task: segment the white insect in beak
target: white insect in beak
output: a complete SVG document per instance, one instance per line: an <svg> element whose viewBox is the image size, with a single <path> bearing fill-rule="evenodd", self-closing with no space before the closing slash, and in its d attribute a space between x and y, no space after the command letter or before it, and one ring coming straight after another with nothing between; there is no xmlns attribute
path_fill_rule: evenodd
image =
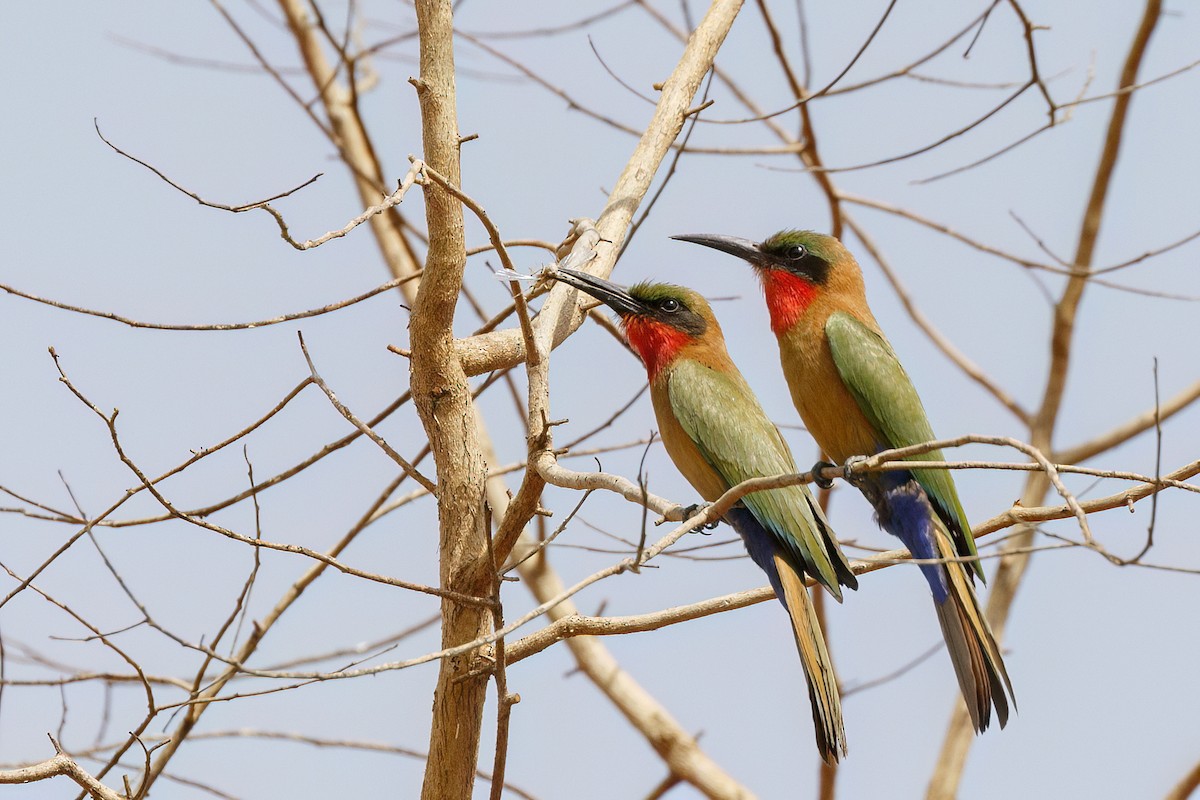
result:
<svg viewBox="0 0 1200 800"><path fill-rule="evenodd" d="M508 268L493 270L495 278L502 281L535 281L543 277L553 277L558 267L577 269L589 262L597 255L595 251L589 248L584 248L579 250L574 250L570 253L560 262L552 264L544 265L530 274L524 274Z"/></svg>

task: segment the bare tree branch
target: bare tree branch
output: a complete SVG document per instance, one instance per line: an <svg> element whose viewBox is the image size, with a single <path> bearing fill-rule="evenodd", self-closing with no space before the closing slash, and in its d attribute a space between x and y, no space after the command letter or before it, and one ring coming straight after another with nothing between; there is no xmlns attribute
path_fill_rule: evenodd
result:
<svg viewBox="0 0 1200 800"><path fill-rule="evenodd" d="M741 0L714 0L707 14L689 41L675 70L664 84L654 115L616 183L596 224L603 245L596 248L599 256L589 269L601 277L607 277L611 272L633 216L650 187L657 169L681 130L694 97L700 85L742 4ZM524 346L520 331L510 330L475 336L457 343L456 348L466 375L476 375L518 363L524 358ZM543 306L537 324L553 331L552 347L559 344L582 323L583 316L577 304L576 292L566 285L554 287Z"/></svg>
<svg viewBox="0 0 1200 800"><path fill-rule="evenodd" d="M1055 309L1050 358L1043 399L1030 427L1030 443L1044 452L1052 452L1052 439L1066 385L1077 314L1088 275L1072 275ZM1132 94L1123 94L1115 99L1102 152L1081 226L1074 264L1086 270L1090 267L1101 226L1104 209L1124 132ZM939 757L927 789L927 800L950 800L958 794L959 784L973 737L965 706L958 702L954 708ZM998 642L1002 639L1012 604L1029 562L1034 530L1024 525L1020 533L1005 546L1014 549L1012 557L1002 561L993 581L986 612ZM1141 20L1128 53L1119 81L1119 88L1134 86L1150 39L1161 14L1161 0L1147 0ZM1021 506L1038 506L1049 488L1048 476L1035 473L1030 476L1021 497Z"/></svg>
<svg viewBox="0 0 1200 800"><path fill-rule="evenodd" d="M35 765L7 770L0 770L0 784L24 784L46 780L58 776L66 776L76 783L89 795L96 800L128 800L125 796L107 787L81 767L72 758L65 754L57 741L51 737L57 755Z"/></svg>
<svg viewBox="0 0 1200 800"><path fill-rule="evenodd" d="M1067 463L1076 463L1086 461L1109 450L1150 429L1193 404L1200 396L1200 379L1182 390L1163 404L1160 409L1151 408L1110 431L1089 441L1070 447L1055 454L1055 460Z"/></svg>

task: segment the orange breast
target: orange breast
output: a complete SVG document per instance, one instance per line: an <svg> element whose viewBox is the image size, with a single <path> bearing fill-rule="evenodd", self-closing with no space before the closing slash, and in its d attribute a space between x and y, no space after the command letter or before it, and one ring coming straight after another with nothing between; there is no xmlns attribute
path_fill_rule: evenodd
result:
<svg viewBox="0 0 1200 800"><path fill-rule="evenodd" d="M851 456L873 454L878 446L873 428L844 384L838 372L824 333L824 323L829 313L810 313L778 337L781 361L793 400L805 426L829 459L839 464Z"/></svg>

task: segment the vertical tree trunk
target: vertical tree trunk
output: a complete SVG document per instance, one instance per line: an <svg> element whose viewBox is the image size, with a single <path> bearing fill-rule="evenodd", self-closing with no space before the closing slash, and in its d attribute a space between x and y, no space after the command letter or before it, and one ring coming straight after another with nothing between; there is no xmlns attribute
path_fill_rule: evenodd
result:
<svg viewBox="0 0 1200 800"><path fill-rule="evenodd" d="M479 445L475 412L467 379L453 348L452 322L465 264L462 207L455 198L430 185L425 196L430 243L424 275L411 316L411 384L414 401L430 442L437 467L441 586L466 594L482 594L477 565L487 554L484 507L486 465ZM442 661L434 697L430 742L422 795L425 800L453 800L471 796L487 685L486 677L463 678L475 658L471 655ZM459 146L456 111L451 2L447 0L417 0L416 10L420 36L420 78L416 83L422 113L424 161L456 184L460 183ZM465 606L445 599L442 604L442 643L445 648L470 641L490 631L490 618L484 606Z"/></svg>

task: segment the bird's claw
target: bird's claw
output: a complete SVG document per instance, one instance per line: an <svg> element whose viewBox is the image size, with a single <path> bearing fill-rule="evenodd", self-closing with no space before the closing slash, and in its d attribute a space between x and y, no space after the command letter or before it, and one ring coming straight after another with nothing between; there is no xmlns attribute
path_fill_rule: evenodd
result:
<svg viewBox="0 0 1200 800"><path fill-rule="evenodd" d="M683 513L684 521L695 516L710 505L708 502L701 504L692 504L684 508ZM719 520L715 520L710 522L702 524L692 529L692 532L702 533L706 530L712 530L719 526Z"/></svg>
<svg viewBox="0 0 1200 800"><path fill-rule="evenodd" d="M867 462L869 458L863 455L855 455L847 458L843 465L843 476L846 481L856 486L860 485L864 479L864 476L856 473L855 470Z"/></svg>
<svg viewBox="0 0 1200 800"><path fill-rule="evenodd" d="M827 490L831 489L833 485L833 479L826 477L822 474L824 469L829 468L836 468L837 465L826 461L818 461L813 466L810 471L813 477L813 481L820 489Z"/></svg>

